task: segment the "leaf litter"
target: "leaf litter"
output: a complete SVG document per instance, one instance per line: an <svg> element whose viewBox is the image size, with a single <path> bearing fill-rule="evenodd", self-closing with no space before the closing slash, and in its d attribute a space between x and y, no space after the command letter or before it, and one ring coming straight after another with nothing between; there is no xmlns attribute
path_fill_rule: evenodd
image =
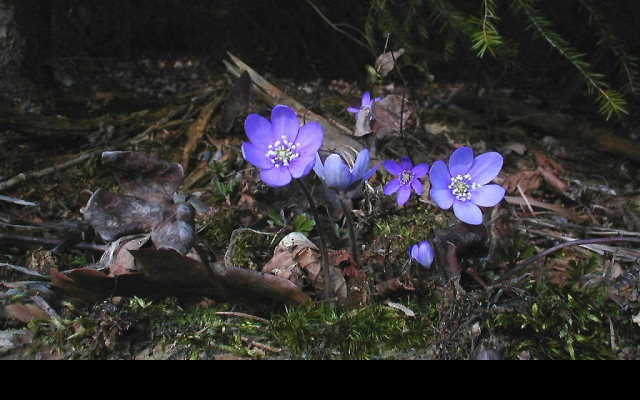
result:
<svg viewBox="0 0 640 400"><path fill-rule="evenodd" d="M209 89L189 98L202 112L181 114L182 124L170 112L163 121L150 122L145 131L166 146L182 141L184 151L168 152L160 147L154 148L179 163L152 156L150 152L105 150L93 173L104 176L98 188L75 215L90 224L106 247L99 261L69 267L60 258L47 260L51 283L23 283L15 277L19 269L2 268L3 293L13 293L13 301L1 304L0 313L6 321L51 320L46 305L63 311L59 296L99 304L106 299L116 305L119 298L210 298L218 302L281 303L310 305L323 290L318 249L306 236L295 232L262 250L265 258L258 271L220 264L207 239L212 229L225 229L230 233L241 225L269 232L264 213L253 214L263 198L276 200L271 190L257 186L251 171L229 174L240 165L236 149L242 135L238 120L256 107L273 106L275 101L301 105L301 101L289 96L233 56L226 67L240 76L224 98ZM455 350L481 339L482 345L461 352L469 358L498 358L513 345L506 336L498 344L495 336L508 323L504 320L462 328L469 317L480 312L478 299L490 294L493 306L506 308L523 288L495 285L498 277L529 254L533 256L536 246L586 232L571 227L571 222L598 232L634 232L636 214L617 198L612 200L608 191L592 190L616 185L613 181L600 184L573 167L574 158L536 146L525 137L512 137L509 161L519 169L509 168L500 179L511 195L491 217L498 228L498 221L511 221L500 228L477 232L448 220L442 226L405 224L397 240L375 248L376 238L365 242L364 265L354 266L339 229L344 216L330 195L322 205L338 234L332 241L332 285L342 301L358 293L357 300L347 303L366 307L381 299L402 318L410 318L416 330L421 323L463 325L434 342L431 357L454 358ZM476 139L484 133L470 122L468 136L459 131L465 123L464 111L484 112L486 108L475 106L463 87L446 100L445 108L462 99L451 111L459 126L435 117L436 103L425 110L420 98L410 102L402 96L390 94L372 108L373 120L341 121L337 114L299 110L300 114L322 122L329 132L328 150L375 146L379 158L402 150L409 142L421 146L429 162L470 141L482 149L483 140L493 140L492 148L499 139ZM587 285L578 272L630 314L627 322L637 324L638 280L632 257L619 259L613 246L563 256L540 265L530 277L540 278L539 272L564 287ZM359 208L361 235L370 238L372 224L388 224L389 203L371 186L351 197ZM438 265L435 271L424 271L408 265L400 243L413 244L417 230L434 238ZM434 293L444 308L436 315L405 299L433 298ZM120 335L134 324L113 322L108 348L114 349ZM596 250L620 270L610 277L593 259ZM30 217L24 209L2 214L2 222L16 230L16 216ZM220 181L226 205L210 203L214 197L210 182ZM202 206L195 210L189 194L173 197L186 181ZM395 67L387 54L378 59L379 71L389 75ZM211 149L225 154L223 162L210 161L202 155ZM428 197L417 200L408 212L431 207ZM45 303L29 301L29 288L43 294ZM244 346L270 348L259 340L243 338ZM241 182L240 192L224 189L233 177ZM456 286L433 287L437 279L457 281ZM348 125L352 124L366 142L355 141ZM224 212L233 215L230 229L222 225ZM19 187L11 192L12 198L28 197ZM633 347L629 347L617 357L633 357ZM627 329L620 316L614 320L622 332ZM239 242L239 251L250 248L252 243ZM420 130L426 117L428 126L445 128ZM426 149L416 138L420 138L435 147ZM627 188L617 187L616 193L634 193ZM314 92L305 95L317 95L322 89L314 84ZM514 123L509 121L503 127L510 130ZM421 124L411 124L415 118L423 119ZM208 217L221 223L207 224ZM527 120L526 130L536 122ZM251 201L236 204L241 197ZM229 84L222 78L219 88ZM75 186L78 193L88 188ZM94 315L113 315L102 311Z"/></svg>

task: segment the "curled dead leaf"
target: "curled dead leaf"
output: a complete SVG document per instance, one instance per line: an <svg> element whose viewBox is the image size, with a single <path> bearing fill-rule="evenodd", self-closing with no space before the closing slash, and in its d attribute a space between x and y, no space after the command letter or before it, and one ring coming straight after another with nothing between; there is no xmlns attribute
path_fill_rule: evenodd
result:
<svg viewBox="0 0 640 400"><path fill-rule="evenodd" d="M405 50L401 48L400 50L390 52L386 52L380 55L377 59L375 65L375 70L381 77L385 77L394 69L397 59L405 53Z"/></svg>
<svg viewBox="0 0 640 400"><path fill-rule="evenodd" d="M316 246L305 236L297 231L284 237L274 251L274 257L263 267L263 272L287 279L301 288L307 289L318 297L324 293L325 283L320 252ZM344 277L337 268L330 267L330 286L340 302L347 298L347 287Z"/></svg>

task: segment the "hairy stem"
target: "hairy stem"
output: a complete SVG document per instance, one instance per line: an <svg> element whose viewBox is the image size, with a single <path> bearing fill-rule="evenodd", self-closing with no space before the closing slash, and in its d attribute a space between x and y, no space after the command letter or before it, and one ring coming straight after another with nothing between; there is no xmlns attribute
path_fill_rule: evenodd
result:
<svg viewBox="0 0 640 400"><path fill-rule="evenodd" d="M357 243L357 239L355 227L351 213L351 210L347 206L345 202L341 198L340 202L344 213L346 217L349 234L350 245L352 257L355 264L359 267L359 255Z"/></svg>
<svg viewBox="0 0 640 400"><path fill-rule="evenodd" d="M296 180L296 181L307 198L315 220L320 242L320 248L322 260L322 267L324 275L325 284L324 289L324 299L329 300L332 294L330 290L330 276L328 252L327 247L325 233L321 223L320 218L315 201L308 187L301 178Z"/></svg>

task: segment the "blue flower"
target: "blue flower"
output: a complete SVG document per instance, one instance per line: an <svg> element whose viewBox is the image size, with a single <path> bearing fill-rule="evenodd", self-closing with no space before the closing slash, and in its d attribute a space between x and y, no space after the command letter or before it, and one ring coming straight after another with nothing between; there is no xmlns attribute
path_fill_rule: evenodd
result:
<svg viewBox="0 0 640 400"><path fill-rule="evenodd" d="M292 180L306 176L314 166L316 155L323 142L324 134L322 126L315 122L308 123L301 127L297 115L292 108L282 105L278 105L272 109L271 121L257 114L250 114L245 121L245 130L250 142L243 142L242 147L243 156L248 162L261 169L260 175L262 180L268 185L275 187L287 186Z"/></svg>
<svg viewBox="0 0 640 400"><path fill-rule="evenodd" d="M379 168L379 164L369 170L370 158L370 154L368 149L363 149L358 155L353 169L350 169L340 155L336 154L329 155L323 164L318 153L316 156L316 162L314 167L314 171L329 187L338 192L343 193L354 188L369 179Z"/></svg>
<svg viewBox="0 0 640 400"><path fill-rule="evenodd" d="M491 207L497 205L504 197L506 189L496 184L487 184L497 177L503 165L503 157L497 152L486 153L474 158L473 150L467 146L458 149L451 155L448 166L441 160L433 164L430 173L432 187L430 193L432 198L440 208L445 209L453 208L455 215L463 222L473 225L480 225L483 221L482 211L478 206Z"/></svg>
<svg viewBox="0 0 640 400"><path fill-rule="evenodd" d="M433 261L435 255L434 251L428 241L424 241L420 243L410 246L409 250L409 254L411 259L416 261L424 267L429 268Z"/></svg>
<svg viewBox="0 0 640 400"><path fill-rule="evenodd" d="M384 163L385 168L390 174L398 176L387 184L384 190L385 195L390 195L397 192L398 194L397 199L398 205L404 205L408 200L413 189L420 197L424 189L423 185L420 179L429 172L429 168L428 164L419 164L414 167L410 157L403 157L400 163L390 160Z"/></svg>
<svg viewBox="0 0 640 400"><path fill-rule="evenodd" d="M361 110L366 110L372 120L373 116L371 112L371 108L374 102L377 102L381 100L380 98L376 98L372 100L369 92L365 92L362 97L361 102L361 107L359 108L351 107L347 108L347 111L354 114L357 119Z"/></svg>

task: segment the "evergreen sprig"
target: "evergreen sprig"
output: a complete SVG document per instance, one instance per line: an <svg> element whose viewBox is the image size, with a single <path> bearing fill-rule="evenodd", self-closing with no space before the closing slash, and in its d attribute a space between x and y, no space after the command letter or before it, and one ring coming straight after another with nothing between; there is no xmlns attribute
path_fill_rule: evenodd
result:
<svg viewBox="0 0 640 400"><path fill-rule="evenodd" d="M623 114L628 114L626 109L627 103L624 97L619 91L610 88L609 84L603 80L604 75L593 71L591 66L585 59L585 54L579 52L566 40L551 28L552 26L551 22L537 9L533 5L534 0L514 0L513 4L516 11L524 14L529 21L528 29L533 33L534 37L541 37L564 58L568 60L582 75L587 83L588 87L590 93L596 93L598 105L601 113L608 119L614 114L619 117Z"/></svg>
<svg viewBox="0 0 640 400"><path fill-rule="evenodd" d="M478 25L480 29L472 34L471 38L473 42L472 49L476 51L478 57L483 58L487 50L495 57L497 56L495 48L502 46L504 42L494 23L499 20L496 11L496 5L495 0L483 0L483 14L481 18L474 16L470 16L470 22L474 25Z"/></svg>

